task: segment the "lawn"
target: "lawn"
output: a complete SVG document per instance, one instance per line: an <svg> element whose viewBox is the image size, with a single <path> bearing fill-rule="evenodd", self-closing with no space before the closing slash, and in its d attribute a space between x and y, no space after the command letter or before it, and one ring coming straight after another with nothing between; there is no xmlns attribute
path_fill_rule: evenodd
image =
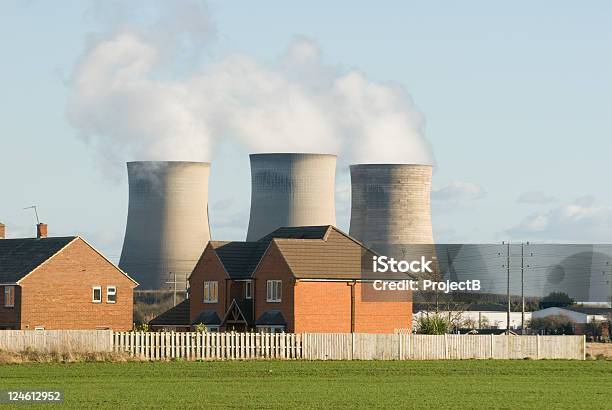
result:
<svg viewBox="0 0 612 410"><path fill-rule="evenodd" d="M43 388L64 390L67 406L80 408L109 407L159 408L264 407L290 408L319 407L369 408L377 407L480 408L519 408L523 407L568 408L602 408L612 405L609 398L612 391L612 361L519 361L467 360L463 361L349 362L261 361L238 362L155 362L46 364L0 365L0 389L14 388L25 389Z"/></svg>

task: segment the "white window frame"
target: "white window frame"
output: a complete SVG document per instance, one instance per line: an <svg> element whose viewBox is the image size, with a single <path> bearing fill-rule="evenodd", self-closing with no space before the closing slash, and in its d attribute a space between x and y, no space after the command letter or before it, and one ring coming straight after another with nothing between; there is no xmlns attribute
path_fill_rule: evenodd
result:
<svg viewBox="0 0 612 410"><path fill-rule="evenodd" d="M106 303L109 304L114 304L116 303L117 295L117 287L114 285L110 286L107 286L106 289ZM114 296L115 300L114 301L110 301L109 298L110 295ZM111 294L111 290L112 288L112 292Z"/></svg>
<svg viewBox="0 0 612 410"><path fill-rule="evenodd" d="M218 281L204 281L203 286L203 303L211 304L218 303ZM214 300L211 291L212 289L214 289Z"/></svg>
<svg viewBox="0 0 612 410"><path fill-rule="evenodd" d="M6 285L4 288L4 307L9 308L10 308L14 307L15 303L15 286L13 285ZM11 300L11 302L9 305L9 300Z"/></svg>
<svg viewBox="0 0 612 410"><path fill-rule="evenodd" d="M92 289L92 303L97 303L95 304L102 303L102 287L100 286L93 286ZM96 290L99 290L99 300L96 300L95 295Z"/></svg>
<svg viewBox="0 0 612 410"><path fill-rule="evenodd" d="M247 280L245 283L245 299L249 300L252 299L253 291L253 284L252 280Z"/></svg>
<svg viewBox="0 0 612 410"><path fill-rule="evenodd" d="M267 280L266 285L266 301L269 303L280 303L282 300L282 280Z"/></svg>

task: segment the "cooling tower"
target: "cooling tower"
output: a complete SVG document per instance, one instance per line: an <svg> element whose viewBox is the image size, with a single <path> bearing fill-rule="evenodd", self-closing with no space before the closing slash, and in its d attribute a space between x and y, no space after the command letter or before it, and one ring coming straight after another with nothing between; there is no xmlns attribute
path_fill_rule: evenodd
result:
<svg viewBox="0 0 612 410"><path fill-rule="evenodd" d="M419 244L434 244L433 239L430 209L430 198L432 166L428 165L400 164L360 164L350 166L352 192L351 206L350 235L383 255L402 257L406 255L406 245Z"/></svg>
<svg viewBox="0 0 612 410"><path fill-rule="evenodd" d="M280 227L323 225L336 225L334 200L336 156L327 154L281 153L273 154L250 154L251 168L251 206L247 241L256 240Z"/></svg>
<svg viewBox="0 0 612 410"><path fill-rule="evenodd" d="M129 203L126 230L119 266L141 284L138 289L153 289L174 288L174 277L180 282L177 286L177 290L185 290L184 281L193 269L210 238L208 215L208 182L211 164L200 162L175 162L139 161L128 163Z"/></svg>

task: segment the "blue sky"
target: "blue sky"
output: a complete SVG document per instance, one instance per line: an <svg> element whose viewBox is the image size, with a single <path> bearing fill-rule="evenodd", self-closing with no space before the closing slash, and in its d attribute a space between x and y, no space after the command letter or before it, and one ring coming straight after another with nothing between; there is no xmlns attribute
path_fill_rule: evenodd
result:
<svg viewBox="0 0 612 410"><path fill-rule="evenodd" d="M180 77L195 66L210 64L236 52L266 66L279 58L295 36L304 36L319 47L324 63L342 72L357 71L376 83L394 82L404 87L426 120L425 135L433 150L435 161L433 204L434 231L437 242L492 242L510 240L574 242L612 242L612 191L607 189L612 141L612 4L600 0L579 5L570 1L508 2L466 1L398 2L354 2L210 1L204 12L213 26L196 60L181 59L170 75ZM74 70L92 38L110 37L119 24L128 27L141 25L139 6L116 6L130 13L114 16L112 7L81 1L4 1L0 7L0 90L0 174L2 178L0 217L10 236L33 236L34 215L22 208L35 203L53 235L82 234L113 259L118 259L125 224L127 197L124 156L112 157L84 139L68 116ZM210 214L215 239L244 239L248 222L249 192L248 147L221 137L212 154ZM338 224L348 231L347 168L338 168ZM394 150L383 143L381 149Z"/></svg>

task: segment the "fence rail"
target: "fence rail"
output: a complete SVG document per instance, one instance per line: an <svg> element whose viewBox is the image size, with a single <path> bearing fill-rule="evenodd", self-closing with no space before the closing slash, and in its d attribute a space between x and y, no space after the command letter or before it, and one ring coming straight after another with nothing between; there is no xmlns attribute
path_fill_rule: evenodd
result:
<svg viewBox="0 0 612 410"><path fill-rule="evenodd" d="M257 358L286 359L297 359L302 358L302 335L286 333L242 333L228 332L224 333L210 332L115 332L113 338L114 350L118 352L126 352L133 356L139 356L154 360L180 358L189 360L206 359L253 359Z"/></svg>
<svg viewBox="0 0 612 410"><path fill-rule="evenodd" d="M97 352L107 352L112 351L113 345L113 334L111 330L0 330L0 350L11 351L23 351L29 349L47 353L56 352L90 353Z"/></svg>
<svg viewBox="0 0 612 410"><path fill-rule="evenodd" d="M114 332L114 350L153 360L174 358L195 359L268 359L343 360L425 360L448 359L572 359L583 360L585 356L585 336L529 336L507 335L428 335L394 334L332 333L306 333L300 334L234 333L162 332L157 333L135 332Z"/></svg>
<svg viewBox="0 0 612 410"><path fill-rule="evenodd" d="M585 360L585 336L529 336L507 335L429 335L395 334L331 333L278 333L152 332L113 332L109 330L42 331L18 330L1 330L0 335L0 350L17 351L31 349L47 352L121 352L151 360L164 360L178 358L189 360L258 359L352 360L425 360L448 359L570 359Z"/></svg>

